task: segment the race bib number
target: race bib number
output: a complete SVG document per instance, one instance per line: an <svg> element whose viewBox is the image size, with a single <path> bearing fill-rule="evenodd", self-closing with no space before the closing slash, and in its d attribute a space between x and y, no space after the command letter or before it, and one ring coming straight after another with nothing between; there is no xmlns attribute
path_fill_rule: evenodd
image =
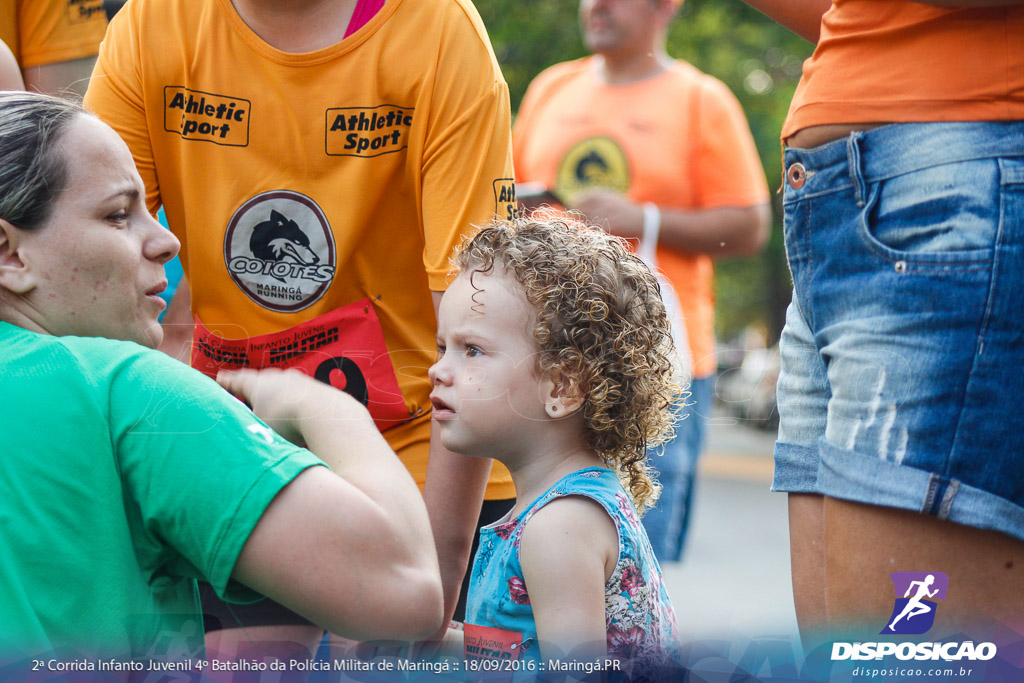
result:
<svg viewBox="0 0 1024 683"><path fill-rule="evenodd" d="M517 661L522 650L522 634L515 632L467 623L464 626L464 659L511 661Z"/></svg>
<svg viewBox="0 0 1024 683"><path fill-rule="evenodd" d="M369 298L332 311L312 320L276 333L242 339L229 339L219 336L217 326L210 330L196 317L191 366L213 378L219 370L279 368L299 370L316 379L348 393L364 404L369 410L378 429L382 431L407 421L409 417L385 343L379 320Z"/></svg>

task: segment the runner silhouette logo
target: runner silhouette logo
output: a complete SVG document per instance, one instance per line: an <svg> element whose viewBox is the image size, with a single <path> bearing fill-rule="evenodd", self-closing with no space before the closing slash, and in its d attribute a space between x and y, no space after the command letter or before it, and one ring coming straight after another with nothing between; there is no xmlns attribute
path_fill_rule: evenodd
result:
<svg viewBox="0 0 1024 683"><path fill-rule="evenodd" d="M879 634L893 634L914 635L923 634L932 628L937 610L937 600L945 600L949 581L947 574L938 571L920 572L901 571L889 574L894 586L896 596L892 613L886 626Z"/></svg>

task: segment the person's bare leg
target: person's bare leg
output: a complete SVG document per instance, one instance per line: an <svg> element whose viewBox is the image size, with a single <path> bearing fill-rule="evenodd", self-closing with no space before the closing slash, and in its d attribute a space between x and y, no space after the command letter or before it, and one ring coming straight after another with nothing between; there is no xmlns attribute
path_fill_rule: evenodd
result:
<svg viewBox="0 0 1024 683"><path fill-rule="evenodd" d="M843 629L861 624L878 630L887 624L893 608L893 587L888 575L894 571L942 571L949 576L949 592L938 611L942 618L936 620L934 636L939 637L963 632L970 635L993 618L1024 634L1024 543L1001 533L981 530L910 511L856 503L826 497L823 504L827 619L833 635L841 638ZM976 636L983 639L987 634L982 630Z"/></svg>
<svg viewBox="0 0 1024 683"><path fill-rule="evenodd" d="M825 577L823 502L823 496L815 494L792 494L788 495L791 563L794 600L798 625L805 652L809 652L819 645L826 629Z"/></svg>

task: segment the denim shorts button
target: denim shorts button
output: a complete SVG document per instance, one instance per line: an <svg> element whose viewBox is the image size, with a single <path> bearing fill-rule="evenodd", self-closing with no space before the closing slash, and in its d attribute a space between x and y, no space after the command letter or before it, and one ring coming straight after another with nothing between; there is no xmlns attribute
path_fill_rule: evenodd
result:
<svg viewBox="0 0 1024 683"><path fill-rule="evenodd" d="M788 181L791 187L798 189L802 187L806 179L806 172L804 166L800 163L794 163L789 168L787 174Z"/></svg>

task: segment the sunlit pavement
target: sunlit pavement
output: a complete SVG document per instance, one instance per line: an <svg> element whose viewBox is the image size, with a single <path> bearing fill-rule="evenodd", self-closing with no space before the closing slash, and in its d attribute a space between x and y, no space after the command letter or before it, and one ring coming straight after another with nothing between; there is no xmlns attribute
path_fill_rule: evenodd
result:
<svg viewBox="0 0 1024 683"><path fill-rule="evenodd" d="M786 496L770 492L774 434L747 426L735 419L716 414L710 421L707 447L704 453L686 550L682 562L665 565L662 570L677 612L683 642L725 638L731 640L772 636L791 636L796 633L789 562Z"/></svg>

